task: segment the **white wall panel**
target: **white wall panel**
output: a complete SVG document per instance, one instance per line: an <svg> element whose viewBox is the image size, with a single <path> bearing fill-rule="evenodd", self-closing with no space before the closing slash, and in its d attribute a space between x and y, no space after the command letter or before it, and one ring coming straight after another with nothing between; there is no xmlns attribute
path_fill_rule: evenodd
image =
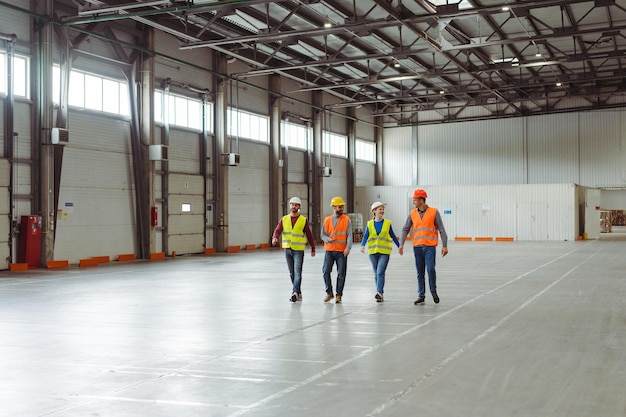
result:
<svg viewBox="0 0 626 417"><path fill-rule="evenodd" d="M519 174L523 171L523 152L522 119L508 119L504 120L457 123L441 125L428 125L418 127L418 145L417 158L418 182L424 184L487 184L520 183L522 179Z"/></svg>
<svg viewBox="0 0 626 417"><path fill-rule="evenodd" d="M345 212L348 212L349 206L352 202L351 201L350 195L347 190L347 176L348 162L346 159L333 157L331 160L332 175L329 177L319 177L323 182L323 200L320 205L323 214L327 215L333 211L330 207L330 202L333 197L338 196L342 197L347 204L345 208Z"/></svg>
<svg viewBox="0 0 626 417"><path fill-rule="evenodd" d="M229 217L228 241L230 246L244 246L248 244L257 244L269 242L270 236L270 230L269 219L269 148L267 144L241 140L240 147L241 163L235 167L223 167L228 170L229 180L229 205L228 209ZM272 219L272 223L276 220Z"/></svg>
<svg viewBox="0 0 626 417"><path fill-rule="evenodd" d="M31 24L33 20L28 14L12 10L4 6L0 15L0 32L8 34L15 34L19 41L26 42L30 41L31 33L32 33ZM4 2L28 10L29 10L28 2L21 0L9 0Z"/></svg>
<svg viewBox="0 0 626 417"><path fill-rule="evenodd" d="M601 190L601 206L603 210L626 210L626 189L622 189L618 190Z"/></svg>
<svg viewBox="0 0 626 417"><path fill-rule="evenodd" d="M382 165L383 169L383 180L384 184L392 186L410 185L413 181L415 169L414 164L417 158L413 150L412 131L412 127L403 127L401 128L388 128L384 130L383 149L382 153L383 155Z"/></svg>
<svg viewBox="0 0 626 417"><path fill-rule="evenodd" d="M575 184L539 184L537 185L491 185L469 186L419 186L426 190L429 196L427 203L439 210L450 241L457 237L492 237L512 237L516 240L575 240L578 235L578 202ZM365 218L369 218L369 205L374 201L387 202L386 217L391 220L395 230L399 235L413 205L411 197L414 187L397 187L378 186L374 187L358 187L355 192L356 208Z"/></svg>
<svg viewBox="0 0 626 417"><path fill-rule="evenodd" d="M580 136L587 139L581 142L580 162L581 178L580 183L593 187L602 186L626 186L626 111L622 110L598 111L580 114Z"/></svg>
<svg viewBox="0 0 626 417"><path fill-rule="evenodd" d="M367 162L357 161L356 164L356 186L360 186L375 185L375 165Z"/></svg>
<svg viewBox="0 0 626 417"><path fill-rule="evenodd" d="M580 182L579 163L580 152L579 143L579 131L578 114L568 113L533 117L527 119L527 127L528 137L527 141L528 157L528 173L527 180L521 178L520 183L548 183Z"/></svg>
<svg viewBox="0 0 626 417"><path fill-rule="evenodd" d="M305 117L310 118L312 113L310 105L306 104L311 102L311 92L300 92L301 85L295 81L285 78L281 78L281 89L284 96L281 101L282 111Z"/></svg>
<svg viewBox="0 0 626 417"><path fill-rule="evenodd" d="M180 50L180 40L175 37L160 31L155 31L155 43L157 51L161 54L185 62L191 62L195 67L182 65L178 62L166 58L162 56L156 56L155 72L157 80L163 80L169 78L173 81L180 83L188 84L194 87L212 90L212 76L206 69L212 69L212 53L210 49L206 48L202 48L190 50ZM157 85L157 88L162 88Z"/></svg>
<svg viewBox="0 0 626 417"><path fill-rule="evenodd" d="M257 114L269 116L267 85L267 77L254 77L245 81L252 86L241 83L234 82L228 84L232 87L232 95L229 91L228 96L229 106ZM254 87L259 86L260 88Z"/></svg>

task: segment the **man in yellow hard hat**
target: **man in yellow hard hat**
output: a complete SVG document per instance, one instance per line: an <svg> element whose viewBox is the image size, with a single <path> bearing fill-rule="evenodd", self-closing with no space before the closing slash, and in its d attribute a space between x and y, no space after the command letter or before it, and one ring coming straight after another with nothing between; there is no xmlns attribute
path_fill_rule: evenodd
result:
<svg viewBox="0 0 626 417"><path fill-rule="evenodd" d="M428 271L429 286L434 302L439 304L440 300L437 292L435 262L438 243L438 233L441 237L442 249L442 256L445 257L448 253L447 242L448 238L439 211L433 207L429 207L426 203L427 193L421 189L416 189L413 194L413 203L415 207L411 211L403 228L400 241L399 253L403 255L403 246L408 236L412 242L417 272L418 290L418 298L414 301L415 306L425 304L425 271Z"/></svg>
<svg viewBox="0 0 626 417"><path fill-rule="evenodd" d="M300 212L302 201L297 197L292 197L289 202L290 208L290 213L282 217L275 229L272 238L272 245L276 245L279 237L282 233L282 246L284 250L292 284L292 293L290 299L291 302L302 301L302 295L301 288L304 251L307 241L311 248L311 256L315 257L315 241L308 220Z"/></svg>
<svg viewBox="0 0 626 417"><path fill-rule="evenodd" d="M334 298L337 303L341 303L345 281L347 266L347 258L350 252L353 242L351 221L349 215L343 214L345 203L341 197L335 197L331 199L331 204L334 214L326 217L321 231L321 238L324 243L325 255L323 266L323 276L325 285L326 295L323 302L327 302ZM337 266L336 297L333 292L333 287L331 277L332 268L336 262Z"/></svg>

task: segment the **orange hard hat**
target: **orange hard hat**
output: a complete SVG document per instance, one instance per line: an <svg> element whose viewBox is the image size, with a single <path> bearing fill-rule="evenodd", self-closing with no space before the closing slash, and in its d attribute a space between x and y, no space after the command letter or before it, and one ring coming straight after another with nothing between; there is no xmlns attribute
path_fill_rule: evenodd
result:
<svg viewBox="0 0 626 417"><path fill-rule="evenodd" d="M413 199L422 198L426 199L427 197L427 196L426 192L422 189L416 189L414 192L412 197Z"/></svg>

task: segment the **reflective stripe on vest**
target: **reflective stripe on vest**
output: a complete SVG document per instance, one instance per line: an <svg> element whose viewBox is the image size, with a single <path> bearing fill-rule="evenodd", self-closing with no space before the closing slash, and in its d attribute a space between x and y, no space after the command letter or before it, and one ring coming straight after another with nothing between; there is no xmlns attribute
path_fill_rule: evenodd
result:
<svg viewBox="0 0 626 417"><path fill-rule="evenodd" d="M392 240L390 233L391 224L390 220L384 219L380 234L377 234L375 229L374 220L369 220L367 225L369 234L367 243L368 247L368 254L374 254L378 253L383 254L392 254Z"/></svg>
<svg viewBox="0 0 626 417"><path fill-rule="evenodd" d="M304 230L306 223L306 217L300 215L292 229L291 216L286 214L283 218L282 244L282 248L290 248L294 250L304 250L306 245L306 237Z"/></svg>
<svg viewBox="0 0 626 417"><path fill-rule="evenodd" d="M344 251L347 245L347 239L349 231L348 230L348 226L349 216L343 214L339 218L335 227L333 227L332 216L328 216L325 220L324 225L326 233L329 237L335 239L333 243L325 243L323 248L327 251Z"/></svg>
<svg viewBox="0 0 626 417"><path fill-rule="evenodd" d="M425 212L423 218L420 215L417 209L413 209L410 213L413 225L410 238L413 246L438 246L438 232L435 223L437 209L432 207L428 207Z"/></svg>

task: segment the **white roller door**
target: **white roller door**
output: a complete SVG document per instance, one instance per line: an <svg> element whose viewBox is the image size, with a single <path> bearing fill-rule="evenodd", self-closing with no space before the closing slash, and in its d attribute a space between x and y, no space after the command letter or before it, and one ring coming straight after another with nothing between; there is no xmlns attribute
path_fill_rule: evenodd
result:
<svg viewBox="0 0 626 417"><path fill-rule="evenodd" d="M268 144L246 141L240 141L241 164L235 167L227 167L229 175L229 230L228 241L229 246L244 246L250 244L268 243L270 239L269 227L269 148ZM273 187L279 187L276 183Z"/></svg>
<svg viewBox="0 0 626 417"><path fill-rule="evenodd" d="M204 187L204 179L201 175L181 174L169 174L168 214L168 252L174 252L178 255L184 254L204 253L204 235L205 225L204 214L205 210Z"/></svg>
<svg viewBox="0 0 626 417"><path fill-rule="evenodd" d="M9 193L10 167L8 160L0 159L0 269L9 269L10 249L9 243L10 237L10 197Z"/></svg>
<svg viewBox="0 0 626 417"><path fill-rule="evenodd" d="M113 260L120 254L135 253L136 241L135 197L129 127L128 121L82 112L70 112L70 143L65 145L61 179L54 259L68 259L71 263L94 256L110 256Z"/></svg>

